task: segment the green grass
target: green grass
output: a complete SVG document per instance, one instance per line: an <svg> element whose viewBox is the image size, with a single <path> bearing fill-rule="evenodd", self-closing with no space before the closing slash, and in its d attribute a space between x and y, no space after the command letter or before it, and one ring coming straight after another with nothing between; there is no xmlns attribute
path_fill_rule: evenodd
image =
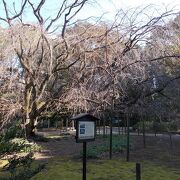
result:
<svg viewBox="0 0 180 180"><path fill-rule="evenodd" d="M82 178L82 161L78 160L72 160L68 158L56 158L49 160L48 164L46 164L44 168L38 170L39 164L37 161L32 164L31 168L26 176L30 177L31 175L31 180L78 180ZM125 180L135 180L135 162L126 162L120 159L114 159L110 160L87 160L87 180L120 180L118 179ZM142 170L141 168L142 174L142 180L180 180L180 174L179 169L173 169L163 165L160 165L148 162L143 162L141 164ZM6 179L6 180L10 177L10 173L0 169L0 179ZM18 173L22 173L24 169L18 169ZM1 163L6 163L5 161Z"/></svg>
<svg viewBox="0 0 180 180"><path fill-rule="evenodd" d="M88 161L87 168L87 179L90 180L120 180L118 179L125 180L135 180L135 163L130 162L128 163L124 161L118 159L114 159L112 160L104 160ZM50 160L48 164L45 169L37 174L33 177L30 179L33 180L78 180L82 178L82 162L80 161L71 160L67 159L53 159L55 160ZM159 166L154 164L146 163L142 163L142 180L179 180L180 178L179 170L175 169L170 169L164 166Z"/></svg>

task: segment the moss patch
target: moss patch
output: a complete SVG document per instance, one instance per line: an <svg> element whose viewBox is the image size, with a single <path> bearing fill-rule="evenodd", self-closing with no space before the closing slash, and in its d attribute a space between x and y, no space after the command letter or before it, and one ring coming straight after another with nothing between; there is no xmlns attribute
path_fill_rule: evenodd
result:
<svg viewBox="0 0 180 180"><path fill-rule="evenodd" d="M128 163L121 160L113 159L115 160L104 160L88 161L87 168L87 179L92 180L110 180L108 179L117 180L121 179L124 180L131 180L135 179L135 163L130 162ZM30 179L35 180L60 180L58 179L67 180L78 180L82 178L82 163L81 161L77 161L66 159L51 159L45 169L37 174L32 178ZM178 170L176 169L170 169L166 167L160 166L154 164L146 163L142 163L142 179L145 180L178 180L180 179L180 175Z"/></svg>

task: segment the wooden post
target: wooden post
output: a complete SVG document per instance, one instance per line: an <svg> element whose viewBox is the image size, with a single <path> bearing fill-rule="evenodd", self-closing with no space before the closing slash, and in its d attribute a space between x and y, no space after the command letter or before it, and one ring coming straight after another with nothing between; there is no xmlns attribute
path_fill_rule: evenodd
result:
<svg viewBox="0 0 180 180"><path fill-rule="evenodd" d="M87 143L85 142L83 142L83 180L86 180L86 153Z"/></svg>
<svg viewBox="0 0 180 180"><path fill-rule="evenodd" d="M141 168L140 163L136 163L136 180L141 180Z"/></svg>
<svg viewBox="0 0 180 180"><path fill-rule="evenodd" d="M110 143L109 146L110 144L109 154L109 158L112 159L112 112L111 112L110 125Z"/></svg>
<svg viewBox="0 0 180 180"><path fill-rule="evenodd" d="M127 115L127 150L126 157L126 161L129 161L129 135L130 137L129 130L129 118L127 113L126 117Z"/></svg>

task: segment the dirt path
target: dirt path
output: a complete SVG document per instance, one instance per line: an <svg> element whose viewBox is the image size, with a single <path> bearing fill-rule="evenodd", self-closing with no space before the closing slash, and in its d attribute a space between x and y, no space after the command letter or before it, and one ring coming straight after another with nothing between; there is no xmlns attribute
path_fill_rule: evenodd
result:
<svg viewBox="0 0 180 180"><path fill-rule="evenodd" d="M179 167L180 169L180 140L178 139L174 139L173 142L172 147L168 138L158 137L149 137L151 136L146 137L146 148L143 147L143 141L142 136L131 136L132 141L133 145L130 152L130 160L135 162L148 161L157 163L171 167ZM82 143L77 143L75 142L75 138L73 134L66 136L62 137L59 136L59 132L51 131L42 132L39 134L43 134L47 137L52 137L50 138L49 138L48 142L38 142L43 148L42 152L38 153L35 154L36 159L46 159L52 157L59 157L72 156L70 157L80 156L80 152L82 149ZM88 143L88 146L102 144L104 141L102 137L100 138L96 138L96 141ZM112 156L114 157L120 157L125 159L126 155L126 152L122 153L117 153ZM104 158L108 159L108 152L107 152L104 157Z"/></svg>

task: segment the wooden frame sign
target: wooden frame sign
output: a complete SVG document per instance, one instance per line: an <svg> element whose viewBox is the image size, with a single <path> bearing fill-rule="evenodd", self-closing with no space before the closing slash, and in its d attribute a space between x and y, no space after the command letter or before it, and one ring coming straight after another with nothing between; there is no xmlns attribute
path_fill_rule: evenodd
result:
<svg viewBox="0 0 180 180"><path fill-rule="evenodd" d="M76 126L76 142L84 142L93 141L95 140L96 128L96 120L98 119L93 116L89 114L85 113L84 113L82 114L81 114L77 116L72 118L72 120L75 120Z"/></svg>
<svg viewBox="0 0 180 180"><path fill-rule="evenodd" d="M95 140L96 128L96 121L99 120L99 119L87 113L82 113L84 114L80 114L72 118L71 119L75 121L76 127L76 136L75 138L77 143L82 142L83 144L83 174L82 179L85 180L86 180L86 163L87 157L86 159L87 153L87 142L89 141L93 141Z"/></svg>
<svg viewBox="0 0 180 180"><path fill-rule="evenodd" d="M94 141L95 139L95 121L78 121L77 124L76 137L76 141L79 142L90 141Z"/></svg>

